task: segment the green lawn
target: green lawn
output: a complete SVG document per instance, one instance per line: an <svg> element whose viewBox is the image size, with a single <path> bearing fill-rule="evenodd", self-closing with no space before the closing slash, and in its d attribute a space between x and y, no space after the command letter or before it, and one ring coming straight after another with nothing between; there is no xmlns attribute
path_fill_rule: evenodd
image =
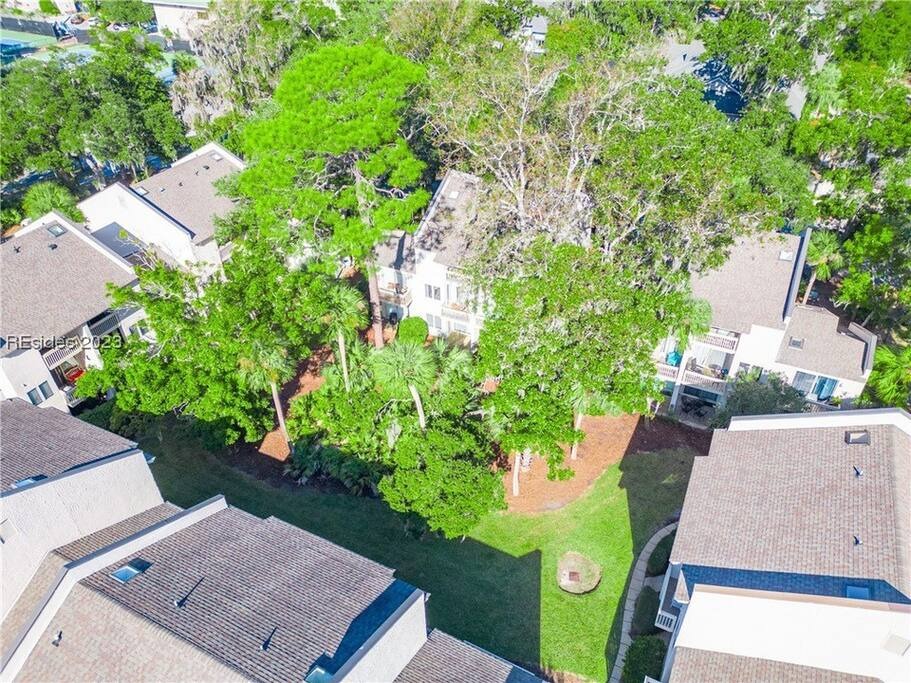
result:
<svg viewBox="0 0 911 683"><path fill-rule="evenodd" d="M604 473L586 496L561 510L529 517L498 513L484 520L470 537L461 542L431 537L421 539L408 529L405 518L387 509L381 501L298 489L280 489L257 480L220 461L179 430L159 427L156 434L140 442L158 458L151 468L166 499L186 507L221 492L231 504L263 517L273 515L320 535L397 570L397 576L431 593L429 613L431 624L507 658L553 671L570 672L603 681L620 635L613 628L635 550L642 546L655 528L681 506L694 454L682 450L630 455ZM604 577L596 590L582 597L564 593L556 585L557 558L569 549L585 553L601 564Z"/></svg>

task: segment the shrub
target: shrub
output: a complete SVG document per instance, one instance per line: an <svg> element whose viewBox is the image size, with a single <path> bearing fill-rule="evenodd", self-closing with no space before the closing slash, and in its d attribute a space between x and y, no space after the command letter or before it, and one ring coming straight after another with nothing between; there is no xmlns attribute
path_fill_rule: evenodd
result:
<svg viewBox="0 0 911 683"><path fill-rule="evenodd" d="M655 622L659 608L660 598L659 593L650 587L644 586L636 601L634 613L631 626L631 635L636 636L653 634L658 632Z"/></svg>
<svg viewBox="0 0 911 683"><path fill-rule="evenodd" d="M663 640L656 636L643 636L633 640L627 652L623 667L621 679L622 683L642 683L646 675L656 679L660 679L667 648Z"/></svg>
<svg viewBox="0 0 911 683"><path fill-rule="evenodd" d="M647 576L657 576L665 573L669 565L669 559L674 540L675 533L672 533L663 539L657 544L647 562L646 570Z"/></svg>
<svg viewBox="0 0 911 683"><path fill-rule="evenodd" d="M400 341L413 343L423 345L429 334L429 329L427 324L422 318L416 317L407 317L400 322L397 332L396 339Z"/></svg>
<svg viewBox="0 0 911 683"><path fill-rule="evenodd" d="M46 14L55 15L60 14L60 12L53 0L39 0L39 9L42 13Z"/></svg>
<svg viewBox="0 0 911 683"><path fill-rule="evenodd" d="M68 218L78 221L84 221L84 216L77 206L77 199L69 189L57 183L50 181L43 181L33 185L26 191L22 203L23 212L31 219L36 219L51 211L58 211Z"/></svg>
<svg viewBox="0 0 911 683"><path fill-rule="evenodd" d="M0 225L4 231L20 223L23 217L21 212L17 207L7 206L0 209Z"/></svg>

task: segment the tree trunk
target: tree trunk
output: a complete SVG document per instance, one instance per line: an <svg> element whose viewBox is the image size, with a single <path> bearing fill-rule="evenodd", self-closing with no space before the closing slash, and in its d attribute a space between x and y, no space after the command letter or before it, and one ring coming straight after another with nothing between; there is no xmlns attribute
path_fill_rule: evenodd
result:
<svg viewBox="0 0 911 683"><path fill-rule="evenodd" d="M521 465L521 455L517 450L514 457L512 477L512 494L515 498L519 496L519 472Z"/></svg>
<svg viewBox="0 0 911 683"><path fill-rule="evenodd" d="M814 267L811 272L811 274L802 302L803 305L806 305L809 299L811 292L816 280L817 276L817 269Z"/></svg>
<svg viewBox="0 0 911 683"><path fill-rule="evenodd" d="M285 421L280 397L277 383L273 382L270 383L274 405L276 412L280 429L290 449L291 447L291 441L289 437Z"/></svg>
<svg viewBox="0 0 911 683"><path fill-rule="evenodd" d="M346 393L350 393L350 381L347 363L346 351L344 335L342 330L339 330L337 334L337 339L339 350L339 357L342 369L343 376Z"/></svg>
<svg viewBox="0 0 911 683"><path fill-rule="evenodd" d="M583 414L579 412L574 415L574 428L578 431L581 427L583 418ZM577 459L579 440L576 440L572 445L570 453L570 459L575 460Z"/></svg>
<svg viewBox="0 0 911 683"><path fill-rule="evenodd" d="M379 287L375 271L371 263L368 267L368 284L369 300L371 311L372 324L374 335L374 344L375 348L380 349L384 347L382 315L382 310L379 293Z"/></svg>
<svg viewBox="0 0 911 683"><path fill-rule="evenodd" d="M413 384L409 384L409 389L416 407L418 413L419 425L422 431L425 430L426 425L424 412L422 403L419 392Z"/></svg>
<svg viewBox="0 0 911 683"><path fill-rule="evenodd" d="M864 319L861 324L862 327L866 327L866 326L874 315L874 311L872 308L871 310L868 314Z"/></svg>

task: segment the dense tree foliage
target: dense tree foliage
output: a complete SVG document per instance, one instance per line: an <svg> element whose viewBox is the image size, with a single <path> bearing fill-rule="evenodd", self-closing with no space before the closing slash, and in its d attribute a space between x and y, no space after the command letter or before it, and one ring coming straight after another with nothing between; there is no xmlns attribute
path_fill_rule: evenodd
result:
<svg viewBox="0 0 911 683"><path fill-rule="evenodd" d="M96 56L84 62L74 57L55 57L46 62L19 60L1 80L4 114L0 123L0 130L4 143L0 149L0 172L4 179L15 178L27 171L55 170L65 175L73 173L73 159L82 158L97 168L108 162L130 168L136 172L144 170L148 154L173 160L184 141L182 126L172 113L166 88L154 72L162 62L161 49L130 32L99 34Z"/></svg>
<svg viewBox="0 0 911 683"><path fill-rule="evenodd" d="M866 386L864 398L876 404L904 408L911 408L911 346L899 348L882 345L876 349L874 366Z"/></svg>
<svg viewBox="0 0 911 683"><path fill-rule="evenodd" d="M152 21L155 17L153 6L140 0L96 0L90 4L94 13L102 19L109 22L132 24L139 24Z"/></svg>
<svg viewBox="0 0 911 683"><path fill-rule="evenodd" d="M44 181L31 186L26 192L22 201L22 210L29 219L36 219L51 211L56 211L69 218L76 221L84 221L84 216L77 206L77 199L70 190L60 184L49 181Z"/></svg>
<svg viewBox="0 0 911 683"><path fill-rule="evenodd" d="M749 373L737 378L732 389L727 398L725 406L716 413L712 421L712 426L718 428L727 428L732 417L743 415L759 415L804 412L806 403L804 397L793 387L782 380L780 376L773 374L761 381Z"/></svg>

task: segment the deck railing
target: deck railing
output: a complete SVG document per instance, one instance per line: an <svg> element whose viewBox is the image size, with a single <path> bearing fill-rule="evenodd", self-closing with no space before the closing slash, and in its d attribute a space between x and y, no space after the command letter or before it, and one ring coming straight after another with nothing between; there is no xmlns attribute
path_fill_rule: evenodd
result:
<svg viewBox="0 0 911 683"><path fill-rule="evenodd" d="M696 338L698 341L729 351L735 351L738 344L738 338L733 336L729 336L710 332Z"/></svg>
<svg viewBox="0 0 911 683"><path fill-rule="evenodd" d="M404 287L397 288L393 286L380 286L379 291L381 300L401 306L408 306L412 303L413 299L412 295L408 289Z"/></svg>
<svg viewBox="0 0 911 683"><path fill-rule="evenodd" d="M657 374L660 378L673 381L677 379L679 368L675 366L660 362L656 363L657 369Z"/></svg>
<svg viewBox="0 0 911 683"><path fill-rule="evenodd" d="M688 385L712 391L719 394L724 393L727 387L727 381L707 376L691 370L686 370L684 374L683 382Z"/></svg>

